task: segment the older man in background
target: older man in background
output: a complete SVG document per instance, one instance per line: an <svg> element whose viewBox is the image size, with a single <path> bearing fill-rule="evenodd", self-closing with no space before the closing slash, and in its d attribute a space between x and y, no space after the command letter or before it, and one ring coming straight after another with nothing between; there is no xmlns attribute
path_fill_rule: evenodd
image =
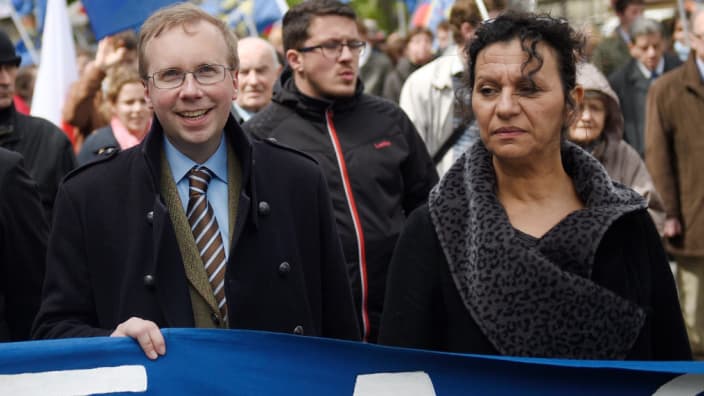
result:
<svg viewBox="0 0 704 396"><path fill-rule="evenodd" d="M240 57L240 66L238 84L239 95L233 103L232 115L238 120L240 124L248 120L252 116L271 102L274 84L282 68L277 56L276 50L270 42L257 37L248 37L238 41L238 50Z"/></svg>
<svg viewBox="0 0 704 396"><path fill-rule="evenodd" d="M665 53L665 41L660 23L654 20L645 18L638 18L632 24L630 32L631 40L629 47L632 59L609 76L609 83L618 96L623 113L624 121L624 140L637 150L641 157L644 155L645 145L644 141L646 100L648 91L653 81L664 73L673 69L683 63L674 55Z"/></svg>
<svg viewBox="0 0 704 396"><path fill-rule="evenodd" d="M694 356L700 358L704 355L704 259L704 186L701 182L701 171L704 167L704 158L701 154L704 142L701 131L704 120L704 25L704 10L699 10L692 18L690 41L693 50L685 64L663 75L650 88L647 99L645 144L646 152L646 164L665 205L666 215L664 235L667 239L666 249L674 256L677 265L676 278L682 310Z"/></svg>
<svg viewBox="0 0 704 396"><path fill-rule="evenodd" d="M24 165L31 178L37 183L41 202L44 208L47 220L51 221L55 197L62 179L68 173L76 166L76 160L70 142L64 133L55 125L44 119L22 114L16 111L13 99L18 68L21 59L16 53L14 45L5 31L0 31L0 147L20 153L24 158Z"/></svg>

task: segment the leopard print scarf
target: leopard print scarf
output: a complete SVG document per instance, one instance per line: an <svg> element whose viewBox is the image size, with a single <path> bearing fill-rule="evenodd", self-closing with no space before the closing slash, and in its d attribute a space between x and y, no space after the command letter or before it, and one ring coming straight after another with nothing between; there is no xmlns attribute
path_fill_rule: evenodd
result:
<svg viewBox="0 0 704 396"><path fill-rule="evenodd" d="M535 239L513 228L496 196L496 182L491 153L479 142L463 154L431 192L429 198L430 215L455 284L466 307L482 331L501 354L513 356L528 356L588 359L623 359L634 343L646 318L643 309L590 280L594 257L602 237L614 221L625 214L646 207L645 200L633 191L613 182L599 162L590 155L572 143L564 142L562 148L563 166L573 179L577 193L585 204L585 208L572 213L542 237Z"/></svg>

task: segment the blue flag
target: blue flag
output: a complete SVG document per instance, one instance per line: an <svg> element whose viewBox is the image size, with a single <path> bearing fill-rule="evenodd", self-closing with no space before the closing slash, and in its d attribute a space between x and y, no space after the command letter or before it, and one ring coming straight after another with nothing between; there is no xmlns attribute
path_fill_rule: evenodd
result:
<svg viewBox="0 0 704 396"><path fill-rule="evenodd" d="M225 20L230 28L234 29L240 37L245 36L264 34L273 24L279 22L283 17L288 8L284 0L205 0L199 5L202 9L212 15L216 16Z"/></svg>
<svg viewBox="0 0 704 396"><path fill-rule="evenodd" d="M160 8L177 2L173 0L83 0L83 4L89 19L95 38L99 40L106 36L114 34L127 29L137 29L152 13Z"/></svg>
<svg viewBox="0 0 704 396"><path fill-rule="evenodd" d="M482 395L674 395L696 395L704 391L704 362L684 362L581 361L573 360L516 358L445 353L386 347L361 343L263 332L235 330L163 329L167 353L153 362L147 359L134 340L127 338L89 338L23 342L0 345L0 393L5 394L41 394L49 389L56 394L96 394L112 392L131 392L148 395L325 395L358 396L393 394L418 396L475 394Z"/></svg>

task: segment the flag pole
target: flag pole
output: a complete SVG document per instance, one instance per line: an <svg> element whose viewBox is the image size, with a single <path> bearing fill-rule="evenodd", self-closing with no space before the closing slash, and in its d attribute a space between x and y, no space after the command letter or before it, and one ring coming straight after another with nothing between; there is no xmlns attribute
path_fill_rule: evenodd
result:
<svg viewBox="0 0 704 396"><path fill-rule="evenodd" d="M402 1L398 0L396 2L397 17L399 25L398 26L398 31L402 33L405 37L408 31L408 27L406 17L407 13L404 5Z"/></svg>
<svg viewBox="0 0 704 396"><path fill-rule="evenodd" d="M35 65L39 65L40 57L35 47L33 42L19 16L14 6L10 0L3 1L9 6L10 14L12 20L31 57L32 61Z"/></svg>
<svg viewBox="0 0 704 396"><path fill-rule="evenodd" d="M483 0L475 0L478 9L483 20L485 20L489 19L489 14L485 4Z"/></svg>

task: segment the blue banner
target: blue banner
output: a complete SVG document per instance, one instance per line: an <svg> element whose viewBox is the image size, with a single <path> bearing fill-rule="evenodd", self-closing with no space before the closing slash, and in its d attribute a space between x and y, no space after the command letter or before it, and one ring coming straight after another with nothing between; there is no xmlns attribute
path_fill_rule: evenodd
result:
<svg viewBox="0 0 704 396"><path fill-rule="evenodd" d="M704 391L704 362L629 362L515 358L430 352L292 335L236 330L163 329L168 353L155 361L148 360L133 340L126 338L89 338L25 342L0 345L0 394L40 394L50 388L54 393L89 394L132 392L148 395L236 394L241 395L338 395L360 396L386 394L417 395L463 395L470 394L493 395L535 394L544 395L695 395Z"/></svg>
<svg viewBox="0 0 704 396"><path fill-rule="evenodd" d="M145 20L155 11L164 6L178 2L174 0L82 0L87 15L96 39L99 40L106 36L114 34L127 29L138 29Z"/></svg>

